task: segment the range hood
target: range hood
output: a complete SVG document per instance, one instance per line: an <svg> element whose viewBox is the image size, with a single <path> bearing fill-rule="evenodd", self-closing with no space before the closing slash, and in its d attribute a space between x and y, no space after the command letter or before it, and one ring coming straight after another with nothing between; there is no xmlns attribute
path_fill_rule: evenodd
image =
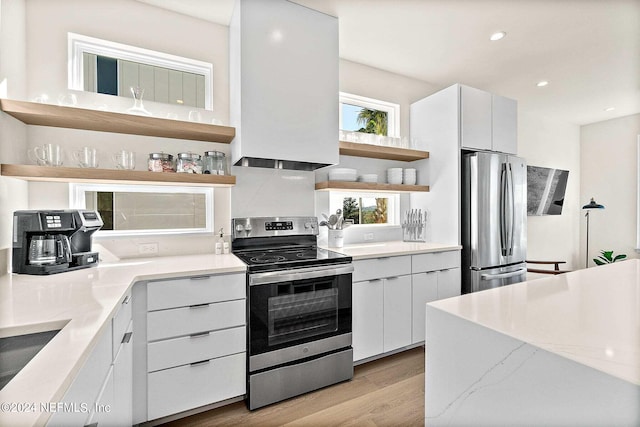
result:
<svg viewBox="0 0 640 427"><path fill-rule="evenodd" d="M232 165L241 166L302 170L308 171L339 163L338 130L339 99L338 76L338 19L285 0L237 0L230 25L230 105L231 125L236 128L236 136L231 145Z"/></svg>

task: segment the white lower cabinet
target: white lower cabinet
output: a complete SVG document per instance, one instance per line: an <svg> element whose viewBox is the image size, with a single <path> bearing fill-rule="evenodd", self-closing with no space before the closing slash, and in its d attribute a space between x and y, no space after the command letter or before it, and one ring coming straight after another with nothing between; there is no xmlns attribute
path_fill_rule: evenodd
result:
<svg viewBox="0 0 640 427"><path fill-rule="evenodd" d="M63 398L61 402L67 405L64 410L54 413L47 422L47 426L121 426L132 425L132 363L133 357L131 307L131 295L126 295L114 317L109 321L106 329L102 332L95 347Z"/></svg>
<svg viewBox="0 0 640 427"><path fill-rule="evenodd" d="M143 423L244 395L246 388L246 279L245 273L233 273L172 279L135 284L134 288L137 304L134 308L134 321L144 329L144 335L138 336L143 342L136 342L136 352L134 356L134 424Z"/></svg>
<svg viewBox="0 0 640 427"><path fill-rule="evenodd" d="M384 296L382 279L373 280L353 283L352 288L352 343L354 362L383 353L383 301Z"/></svg>
<svg viewBox="0 0 640 427"><path fill-rule="evenodd" d="M385 353L411 344L412 336L412 284L410 275L387 278L384 281L384 307L383 314L384 320L383 337L383 349Z"/></svg>
<svg viewBox="0 0 640 427"><path fill-rule="evenodd" d="M352 312L352 341L354 361L360 361L423 342L425 338L425 323L426 303L440 299L460 295L460 250L397 256L354 261Z"/></svg>

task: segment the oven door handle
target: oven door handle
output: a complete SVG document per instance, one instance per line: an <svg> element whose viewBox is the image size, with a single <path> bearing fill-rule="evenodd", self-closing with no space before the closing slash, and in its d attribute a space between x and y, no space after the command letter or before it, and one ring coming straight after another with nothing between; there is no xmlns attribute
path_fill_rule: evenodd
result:
<svg viewBox="0 0 640 427"><path fill-rule="evenodd" d="M343 264L338 266L323 266L303 268L294 270L288 270L249 274L249 286L300 280L340 275L352 273L354 270L353 264Z"/></svg>

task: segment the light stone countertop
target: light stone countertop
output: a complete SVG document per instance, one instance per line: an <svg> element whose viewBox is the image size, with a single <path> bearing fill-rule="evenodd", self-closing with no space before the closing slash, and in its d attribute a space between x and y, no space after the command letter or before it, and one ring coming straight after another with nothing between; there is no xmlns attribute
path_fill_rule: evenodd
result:
<svg viewBox="0 0 640 427"><path fill-rule="evenodd" d="M96 267L47 276L15 275L11 274L0 276L0 337L62 329L0 392L0 403L36 403L59 402L93 349L100 335L135 282L198 275L246 272L246 265L233 255L214 255L210 254L123 260L114 262L104 262ZM3 410L0 414L0 426L44 425L51 414L46 412L7 412Z"/></svg>
<svg viewBox="0 0 640 427"><path fill-rule="evenodd" d="M334 248L322 246L329 250L351 256L354 260L358 260L392 256L396 256L445 251L456 250L461 250L463 246L446 244L417 242L392 241L382 242L346 245L341 248Z"/></svg>
<svg viewBox="0 0 640 427"><path fill-rule="evenodd" d="M430 307L438 309L574 361L634 384L640 386L640 260L633 259L613 264L575 271L569 273L469 294L429 303Z"/></svg>

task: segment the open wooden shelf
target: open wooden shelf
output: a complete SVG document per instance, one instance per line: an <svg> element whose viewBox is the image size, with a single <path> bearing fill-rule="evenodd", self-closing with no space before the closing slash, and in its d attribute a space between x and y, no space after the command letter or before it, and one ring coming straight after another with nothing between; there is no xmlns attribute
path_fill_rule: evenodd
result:
<svg viewBox="0 0 640 427"><path fill-rule="evenodd" d="M0 109L28 125L36 125L119 133L203 141L222 143L230 143L235 136L235 128L202 123L190 122L104 111L29 102L5 99L0 99Z"/></svg>
<svg viewBox="0 0 640 427"><path fill-rule="evenodd" d="M340 155L392 160L407 161L414 161L429 158L429 152L417 150L401 148L375 145L341 141L339 143L339 151Z"/></svg>
<svg viewBox="0 0 640 427"><path fill-rule="evenodd" d="M72 182L135 184L185 185L194 186L216 186L227 187L235 185L236 177L231 175L221 175L178 173L169 173L142 171L131 171L108 169L91 169L67 167L53 167L29 165L7 164L0 164L0 175L31 181Z"/></svg>
<svg viewBox="0 0 640 427"><path fill-rule="evenodd" d="M325 181L316 183L315 188L317 190L322 190L326 191L333 190L363 191L378 192L392 192L396 193L403 192L429 192L429 186L421 185L405 185L373 183L358 182L336 181Z"/></svg>

